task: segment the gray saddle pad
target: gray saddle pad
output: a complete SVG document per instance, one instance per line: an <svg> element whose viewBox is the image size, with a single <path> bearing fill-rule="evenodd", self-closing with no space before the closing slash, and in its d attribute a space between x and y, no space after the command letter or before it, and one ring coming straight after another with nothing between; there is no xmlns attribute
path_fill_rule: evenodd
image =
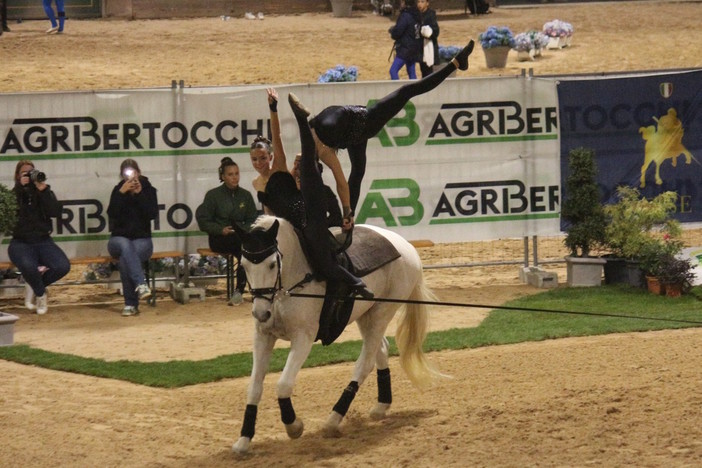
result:
<svg viewBox="0 0 702 468"><path fill-rule="evenodd" d="M373 230L362 226L356 226L353 231L353 240L346 252L355 272L356 276L362 277L380 268L390 262L400 257L400 254L392 243L384 237ZM343 233L339 242L343 240Z"/></svg>

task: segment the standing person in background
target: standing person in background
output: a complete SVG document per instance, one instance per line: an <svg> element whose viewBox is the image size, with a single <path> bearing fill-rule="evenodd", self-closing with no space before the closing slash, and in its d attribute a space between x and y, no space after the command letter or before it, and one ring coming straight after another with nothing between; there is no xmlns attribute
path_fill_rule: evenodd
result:
<svg viewBox="0 0 702 468"><path fill-rule="evenodd" d="M257 217L257 209L253 198L250 192L239 186L240 174L238 165L229 157L225 157L221 161L219 169L219 180L224 184L210 190L206 194L203 202L196 210L196 219L200 230L208 234L209 248L217 253L234 255L237 259L236 286L229 303L236 306L243 302L243 294L246 284L246 277L245 270L241 266L241 240L232 227L234 223L248 232Z"/></svg>
<svg viewBox="0 0 702 468"><path fill-rule="evenodd" d="M65 17L64 0L55 0L56 5L57 15L55 14L52 5L52 0L42 0L45 12L51 23L51 27L46 32L46 34L52 34L61 33L64 31ZM57 17L58 15L58 23L57 21Z"/></svg>
<svg viewBox="0 0 702 468"><path fill-rule="evenodd" d="M435 11L429 7L429 0L417 0L417 6L422 20L420 32L424 40L422 59L420 63L421 76L423 78L433 72L433 66L437 64L439 60L438 37L440 32Z"/></svg>
<svg viewBox="0 0 702 468"><path fill-rule="evenodd" d="M399 80L399 72L402 67L406 67L408 75L410 79L416 79L415 63L421 60L423 43L420 33L421 21L420 13L417 7L417 0L402 0L403 5L396 23L389 31L395 42L394 48L395 52L395 58L390 69L390 76L392 80Z"/></svg>
<svg viewBox="0 0 702 468"><path fill-rule="evenodd" d="M25 281L25 306L30 310L36 310L37 314L45 314L48 310L48 301L46 287L63 277L70 271L70 263L66 255L51 238L52 226L51 218L58 218L61 214L62 206L49 186L45 182L46 176L42 172L35 170L34 164L26 159L17 163L14 177L15 183L13 190L17 198L18 210L16 223L8 249L9 260L19 269Z"/></svg>
<svg viewBox="0 0 702 468"><path fill-rule="evenodd" d="M157 192L146 177L142 175L137 162L132 159L125 159L120 166L120 182L113 188L107 210L111 235L107 247L111 256L119 261L119 268L125 305L121 316L131 316L139 314L138 305L140 299L149 299L153 293L146 283L143 264L149 260L153 252L153 245L151 235L151 222L158 216Z"/></svg>
<svg viewBox="0 0 702 468"><path fill-rule="evenodd" d="M1 24L0 33L1 36L5 32L10 32L10 29L7 23L7 0L0 0L0 26Z"/></svg>

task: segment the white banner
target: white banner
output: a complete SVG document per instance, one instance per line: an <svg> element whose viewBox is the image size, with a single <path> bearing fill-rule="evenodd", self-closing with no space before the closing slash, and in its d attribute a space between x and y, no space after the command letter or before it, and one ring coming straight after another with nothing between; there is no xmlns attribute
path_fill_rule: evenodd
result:
<svg viewBox="0 0 702 468"><path fill-rule="evenodd" d="M48 182L64 206L63 218L55 224L53 236L69 256L106 255L106 241L109 237L106 210L112 188L119 182L119 165L124 158L135 158L158 191L160 215L154 224L155 249L193 251L208 244L206 238L198 229L193 215L207 190L218 185L217 168L222 157L231 156L241 168L241 186L253 192L251 182L255 175L249 159L249 145L258 134L269 136L269 114L264 86L254 87L198 88L0 95L0 182L11 188L16 163L26 158L47 174ZM368 163L357 212L357 221L388 227L409 239L431 239L436 243L559 233L560 181L556 90L554 81L519 78L493 78L489 79L450 79L429 93L414 98L368 145ZM290 162L300 149L297 126L287 103L287 93L293 91L314 113L334 104L368 104L409 82L367 82L361 83L281 86L279 109L285 148ZM339 155L347 175L350 166L344 149ZM327 183L334 187L329 171L324 172ZM7 259L6 247L0 254L0 258Z"/></svg>

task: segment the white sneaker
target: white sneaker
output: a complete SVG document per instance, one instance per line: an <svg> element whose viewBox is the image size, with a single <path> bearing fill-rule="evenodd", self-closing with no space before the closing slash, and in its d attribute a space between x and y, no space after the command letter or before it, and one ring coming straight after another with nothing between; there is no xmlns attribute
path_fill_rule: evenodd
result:
<svg viewBox="0 0 702 468"><path fill-rule="evenodd" d="M258 20L263 20L264 18L264 14L262 12L258 12L257 16Z"/></svg>
<svg viewBox="0 0 702 468"><path fill-rule="evenodd" d="M35 310L36 308L35 302L36 300L35 294L33 290L29 284L25 283L25 307L29 310Z"/></svg>
<svg viewBox="0 0 702 468"><path fill-rule="evenodd" d="M137 307L131 306L125 306L123 309L121 314L123 317L134 316L139 314L139 311Z"/></svg>
<svg viewBox="0 0 702 468"><path fill-rule="evenodd" d="M58 26L54 26L46 30L46 34L56 34L58 31L59 27Z"/></svg>
<svg viewBox="0 0 702 468"><path fill-rule="evenodd" d="M253 13L249 12L246 12L244 16L246 20L255 20L256 18L256 17Z"/></svg>
<svg viewBox="0 0 702 468"><path fill-rule="evenodd" d="M229 304L235 306L241 305L243 303L243 299L242 294L238 291L234 291L230 299Z"/></svg>
<svg viewBox="0 0 702 468"><path fill-rule="evenodd" d="M152 292L147 284L140 284L135 290L140 300L141 299L146 299L151 297L152 296Z"/></svg>
<svg viewBox="0 0 702 468"><path fill-rule="evenodd" d="M46 292L45 291L44 295L36 297L36 313L40 315L46 314L48 310L48 293Z"/></svg>

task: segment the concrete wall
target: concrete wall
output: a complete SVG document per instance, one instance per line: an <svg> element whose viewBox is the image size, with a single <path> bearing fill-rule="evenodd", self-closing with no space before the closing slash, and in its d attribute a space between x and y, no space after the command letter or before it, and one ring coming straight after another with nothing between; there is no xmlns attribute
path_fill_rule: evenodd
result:
<svg viewBox="0 0 702 468"><path fill-rule="evenodd" d="M235 17L243 17L245 12L249 12L280 15L285 14L316 13L332 13L330 0L103 0L105 6L104 11L104 17L124 17L138 19L171 18L180 17L201 17L227 15ZM431 4L434 9L462 8L465 4L465 0L432 0ZM354 0L353 9L357 11L371 11L370 0ZM394 0L398 5L400 0Z"/></svg>
<svg viewBox="0 0 702 468"><path fill-rule="evenodd" d="M137 19L204 17L214 17L224 15L242 18L245 12L262 12L267 15L297 14L306 13L332 13L330 0L65 0L67 18L84 18L97 17ZM46 16L39 0L8 0L8 18L12 20L20 18L25 19L44 19ZM466 0L431 0L431 7L437 10L448 9L463 9ZM370 11L372 8L369 0L354 0L353 11ZM390 0L398 6L401 0Z"/></svg>

